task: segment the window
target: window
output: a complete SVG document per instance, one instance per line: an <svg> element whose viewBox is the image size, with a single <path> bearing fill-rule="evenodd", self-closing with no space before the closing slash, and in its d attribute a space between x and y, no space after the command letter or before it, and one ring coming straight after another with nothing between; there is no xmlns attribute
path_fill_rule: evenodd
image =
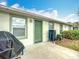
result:
<svg viewBox="0 0 79 59"><path fill-rule="evenodd" d="M26 37L26 20L24 18L12 17L12 32L15 36L19 38L23 38Z"/></svg>
<svg viewBox="0 0 79 59"><path fill-rule="evenodd" d="M49 30L54 30L54 23L49 23Z"/></svg>
<svg viewBox="0 0 79 59"><path fill-rule="evenodd" d="M78 27L73 27L73 30L78 30Z"/></svg>

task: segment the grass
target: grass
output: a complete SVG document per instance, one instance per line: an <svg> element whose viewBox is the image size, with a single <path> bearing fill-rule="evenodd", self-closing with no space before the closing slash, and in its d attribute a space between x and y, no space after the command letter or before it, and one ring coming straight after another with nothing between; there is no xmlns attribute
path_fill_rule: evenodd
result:
<svg viewBox="0 0 79 59"><path fill-rule="evenodd" d="M74 50L79 51L79 40L74 40L64 39L60 41L56 41L56 44L69 48Z"/></svg>

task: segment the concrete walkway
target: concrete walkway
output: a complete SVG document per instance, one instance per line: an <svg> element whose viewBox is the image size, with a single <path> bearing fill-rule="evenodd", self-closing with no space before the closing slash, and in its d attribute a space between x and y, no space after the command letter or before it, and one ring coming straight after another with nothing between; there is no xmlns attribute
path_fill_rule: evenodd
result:
<svg viewBox="0 0 79 59"><path fill-rule="evenodd" d="M79 59L79 53L76 51L66 48L53 44L49 42L45 43L42 43L36 44L33 46L29 47L25 53L22 57L22 59Z"/></svg>

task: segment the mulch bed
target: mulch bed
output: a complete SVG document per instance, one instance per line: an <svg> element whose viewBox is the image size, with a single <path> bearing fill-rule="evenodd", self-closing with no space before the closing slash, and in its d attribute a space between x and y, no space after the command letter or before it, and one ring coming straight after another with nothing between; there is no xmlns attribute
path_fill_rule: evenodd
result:
<svg viewBox="0 0 79 59"><path fill-rule="evenodd" d="M67 39L63 39L60 41L56 41L56 44L69 48L73 49L77 51L79 51L79 40L73 40Z"/></svg>

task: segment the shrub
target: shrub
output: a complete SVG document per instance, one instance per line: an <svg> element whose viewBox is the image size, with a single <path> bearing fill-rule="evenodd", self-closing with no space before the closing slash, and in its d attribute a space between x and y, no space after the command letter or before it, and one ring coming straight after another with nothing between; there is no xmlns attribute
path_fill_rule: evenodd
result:
<svg viewBox="0 0 79 59"><path fill-rule="evenodd" d="M64 31L62 32L63 38L69 39L73 39L71 40L75 39L78 40L79 38L79 30L70 30L68 31Z"/></svg>
<svg viewBox="0 0 79 59"><path fill-rule="evenodd" d="M62 35L61 34L57 34L57 40L61 40L62 39Z"/></svg>

